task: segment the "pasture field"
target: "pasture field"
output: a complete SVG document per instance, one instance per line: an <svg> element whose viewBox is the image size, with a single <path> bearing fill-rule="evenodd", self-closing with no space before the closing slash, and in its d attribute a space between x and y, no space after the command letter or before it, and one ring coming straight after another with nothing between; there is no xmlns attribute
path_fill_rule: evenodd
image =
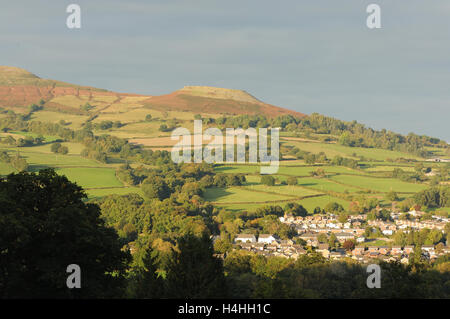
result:
<svg viewBox="0 0 450 319"><path fill-rule="evenodd" d="M135 193L141 196L141 197L145 197L143 193L139 187L115 187L113 188L95 188L87 189L86 192L88 196L88 199L93 199L115 194L116 195L125 195L133 193Z"/></svg>
<svg viewBox="0 0 450 319"><path fill-rule="evenodd" d="M108 165L103 164L90 159L75 155L66 155L56 154L49 152L40 152L35 149L51 147L48 145L33 147L23 147L19 148L13 147L5 147L0 143L0 151L7 151L10 157L19 152L20 156L24 158L29 165L29 170L34 171L45 168L50 167L64 167L68 166L77 167L104 167ZM5 163L0 163L1 166Z"/></svg>
<svg viewBox="0 0 450 319"><path fill-rule="evenodd" d="M262 203L270 201L287 200L292 199L292 197L274 194L270 194L262 192L251 191L242 187L230 187L228 188L209 188L205 190L204 195L205 200L212 202L215 202L219 204L234 203Z"/></svg>
<svg viewBox="0 0 450 319"><path fill-rule="evenodd" d="M107 134L118 137L123 138L149 138L161 136L170 136L170 132L162 132L158 130L162 122L154 121L150 122L141 122L128 124L120 128L106 131L96 131L97 134Z"/></svg>
<svg viewBox="0 0 450 319"><path fill-rule="evenodd" d="M59 175L64 175L70 180L76 183L86 189L95 188L102 188L123 187L123 185L117 178L115 174L115 170L111 168L105 168L83 167L75 167L71 168L57 168L56 171Z"/></svg>
<svg viewBox="0 0 450 319"><path fill-rule="evenodd" d="M89 116L84 115L80 115L68 114L64 113L43 110L35 112L31 116L31 120L36 121L46 122L59 123L59 121L63 120L67 123L67 127L72 129L77 130L82 128L82 124L86 122Z"/></svg>
<svg viewBox="0 0 450 319"><path fill-rule="evenodd" d="M21 151L28 152L36 153L49 154L55 156L56 154L51 151L51 149L52 143L48 143L50 144L46 144L37 146L27 147L15 148L11 148L9 149L19 150L19 152L23 152ZM80 155L81 151L85 148L82 144L78 143L68 142L62 142L61 145L66 146L68 149L68 154L71 155Z"/></svg>
<svg viewBox="0 0 450 319"><path fill-rule="evenodd" d="M2 136L9 135L13 137L17 140L19 138L23 138L29 136L35 138L40 136L40 134L32 133L33 132L15 131L11 131L7 133L1 133L0 136ZM61 138L57 137L59 136L43 135L41 136L44 138L45 142L53 142Z"/></svg>
<svg viewBox="0 0 450 319"><path fill-rule="evenodd" d="M414 167L410 166L389 166L379 165L375 166L364 169L364 171L371 172L391 172L395 169L397 168L401 169L406 172L413 172L415 171Z"/></svg>
<svg viewBox="0 0 450 319"><path fill-rule="evenodd" d="M247 189L256 191L260 191L270 193L275 193L283 195L293 196L298 197L314 195L320 194L320 192L302 187L297 186L283 185L268 186L261 184L251 185L244 187Z"/></svg>
<svg viewBox="0 0 450 319"><path fill-rule="evenodd" d="M328 158L332 158L337 155L344 157L348 157L358 159L353 156L353 154L380 161L384 161L388 158L394 159L402 157L420 160L422 158L409 154L400 152L381 149L370 148L350 147L337 144L333 143L326 143L308 142L294 141L291 140L284 142L287 145L292 145L298 147L299 149L317 154L317 153L324 152Z"/></svg>
<svg viewBox="0 0 450 319"><path fill-rule="evenodd" d="M295 202L301 205L305 208L306 208L309 213L312 213L314 210L314 208L319 207L324 208L328 203L332 202L336 202L340 204L346 209L348 209L350 204L348 201L338 198L326 195L323 196L307 198L306 198Z"/></svg>
<svg viewBox="0 0 450 319"><path fill-rule="evenodd" d="M289 202L294 202L299 204L306 208L309 213L312 213L316 207L324 207L330 202L336 202L340 204L345 208L348 209L350 203L341 199L325 195L321 196L307 198L300 200L295 200L283 202L275 203L262 203L264 202L254 204L226 203L217 203L216 205L221 208L228 210L237 212L240 211L253 211L261 207L268 206L279 205L283 207Z"/></svg>
<svg viewBox="0 0 450 319"><path fill-rule="evenodd" d="M89 102L89 96L85 96L81 95L80 96L70 95L65 95L63 96L59 96L54 98L49 101L55 103L56 103L76 109L80 109L80 107L84 105L88 102Z"/></svg>
<svg viewBox="0 0 450 319"><path fill-rule="evenodd" d="M15 172L15 169L10 165L6 163L0 162L0 176L8 175L9 174Z"/></svg>
<svg viewBox="0 0 450 319"><path fill-rule="evenodd" d="M400 193L417 192L427 188L427 186L423 184L417 184L406 182L401 181L397 179L391 178L379 178L360 176L341 175L337 175L330 178L330 179L347 185L351 185L380 192L388 192L392 190Z"/></svg>
<svg viewBox="0 0 450 319"><path fill-rule="evenodd" d="M125 113L117 112L118 113L109 112L111 107L109 107L101 111L97 118L92 121L95 123L100 122L105 120L114 121L120 120L123 123L130 123L141 122L145 121L145 117L149 114L155 119L161 116L161 113L156 111L140 108L133 109Z"/></svg>
<svg viewBox="0 0 450 319"><path fill-rule="evenodd" d="M319 191L330 191L339 193L343 193L347 191L350 193L353 193L361 191L361 189L357 187L354 187L350 185L344 185L336 183L331 180L323 178L308 177L306 178L298 178L298 185L309 188Z"/></svg>

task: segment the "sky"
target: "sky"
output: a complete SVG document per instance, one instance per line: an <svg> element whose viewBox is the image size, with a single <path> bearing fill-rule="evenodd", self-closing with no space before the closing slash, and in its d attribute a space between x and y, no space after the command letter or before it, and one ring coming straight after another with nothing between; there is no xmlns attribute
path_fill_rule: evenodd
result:
<svg viewBox="0 0 450 319"><path fill-rule="evenodd" d="M102 88L118 92L154 95L167 94L188 85L203 85L245 90L262 101L308 114L315 112L349 121L356 120L376 129L386 129L405 134L411 132L437 137L450 142L450 0L425 1L421 0L396 1L388 0L294 0L290 1L242 0L192 0L188 1L166 0L129 1L107 0L37 0L3 1L0 13L0 64L24 68L40 77ZM81 29L68 29L66 8L71 2L81 6ZM381 7L381 29L369 29L366 24L367 15L366 8L373 2Z"/></svg>

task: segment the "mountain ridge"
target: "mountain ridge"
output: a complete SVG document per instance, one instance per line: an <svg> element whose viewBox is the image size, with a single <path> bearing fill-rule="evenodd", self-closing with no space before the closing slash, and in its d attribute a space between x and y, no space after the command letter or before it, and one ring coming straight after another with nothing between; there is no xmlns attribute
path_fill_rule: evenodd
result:
<svg viewBox="0 0 450 319"><path fill-rule="evenodd" d="M168 94L158 96L115 92L88 86L78 85L60 81L42 78L22 68L7 66L0 66L0 107L25 108L32 104L37 104L42 99L45 103L45 108L72 113L79 113L84 103L95 103L96 99L109 100L110 105L124 101L128 97L134 97L133 103L141 107L163 111L187 111L199 113L222 114L240 115L244 114L253 115L262 115L273 117L284 115L290 115L303 118L305 114L263 102L247 92L242 90L231 89L206 86L187 86ZM104 109L107 104L98 102Z"/></svg>

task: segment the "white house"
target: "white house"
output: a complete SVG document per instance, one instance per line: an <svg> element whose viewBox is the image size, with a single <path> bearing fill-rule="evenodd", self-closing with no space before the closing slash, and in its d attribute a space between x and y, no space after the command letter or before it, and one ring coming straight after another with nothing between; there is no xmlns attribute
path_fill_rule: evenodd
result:
<svg viewBox="0 0 450 319"><path fill-rule="evenodd" d="M393 234L393 230L391 229L386 229L381 232L385 235L392 235Z"/></svg>
<svg viewBox="0 0 450 319"><path fill-rule="evenodd" d="M265 243L269 244L275 242L277 242L277 237L276 239L273 235L267 234L260 234L258 238L258 243Z"/></svg>
<svg viewBox="0 0 450 319"><path fill-rule="evenodd" d="M252 234L238 234L235 239L235 243L241 242L244 243L255 243L256 241L256 237Z"/></svg>

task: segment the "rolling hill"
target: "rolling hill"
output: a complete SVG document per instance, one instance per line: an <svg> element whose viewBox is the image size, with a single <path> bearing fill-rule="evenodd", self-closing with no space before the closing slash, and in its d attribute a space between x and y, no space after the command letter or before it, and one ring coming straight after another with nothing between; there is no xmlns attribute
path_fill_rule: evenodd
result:
<svg viewBox="0 0 450 319"><path fill-rule="evenodd" d="M169 94L159 96L118 93L87 86L82 86L54 80L43 79L21 68L6 66L0 66L0 107L13 108L17 111L26 110L28 106L41 100L45 101L45 108L49 110L75 114L86 114L82 107L88 102L93 107L91 113L99 112L122 113L139 108L150 109L161 111L176 111L200 113L237 115L242 114L254 115L258 114L273 117L290 114L302 118L304 114L265 103L257 99L245 91L201 86L188 86Z"/></svg>

